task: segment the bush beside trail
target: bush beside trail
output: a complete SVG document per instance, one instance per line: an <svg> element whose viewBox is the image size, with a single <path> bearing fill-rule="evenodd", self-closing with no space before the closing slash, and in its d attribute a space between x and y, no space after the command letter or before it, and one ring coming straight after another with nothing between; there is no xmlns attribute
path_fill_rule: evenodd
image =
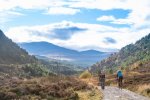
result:
<svg viewBox="0 0 150 100"><path fill-rule="evenodd" d="M92 77L91 73L87 70L83 72L82 72L80 76L79 77L79 78L84 79L91 78Z"/></svg>

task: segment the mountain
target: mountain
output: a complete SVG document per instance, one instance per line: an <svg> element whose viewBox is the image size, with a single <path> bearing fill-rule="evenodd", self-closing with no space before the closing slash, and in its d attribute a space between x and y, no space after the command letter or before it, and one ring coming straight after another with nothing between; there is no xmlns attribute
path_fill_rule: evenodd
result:
<svg viewBox="0 0 150 100"><path fill-rule="evenodd" d="M38 59L37 59L33 56L29 55L25 50L21 48L15 43L4 35L4 34L0 29L0 74L1 78L8 80L6 79L11 78L14 76L20 77L24 77L41 76L49 73L47 69L44 67L43 66L43 65L39 63ZM1 81L0 83L1 85Z"/></svg>
<svg viewBox="0 0 150 100"><path fill-rule="evenodd" d="M54 55L59 55L57 56L66 55L74 54L79 53L77 51L68 49L54 45L54 44L46 42L32 42L30 43L23 43L19 44L20 46L27 50L30 54L39 55L43 55L49 57L47 56Z"/></svg>
<svg viewBox="0 0 150 100"><path fill-rule="evenodd" d="M35 61L35 58L29 55L28 54L26 51L21 48L11 40L7 38L1 30L0 31L0 64L20 64L31 63Z"/></svg>
<svg viewBox="0 0 150 100"><path fill-rule="evenodd" d="M18 45L23 48L29 52L29 53L33 55L44 56L50 59L53 59L66 61L71 62L73 64L85 67L91 66L94 63L100 60L106 58L109 54L110 56L110 53L95 51L97 50L89 50L80 52L75 50L71 50L66 48L55 45L51 43L45 42L32 42L28 43L22 43Z"/></svg>
<svg viewBox="0 0 150 100"><path fill-rule="evenodd" d="M90 55L95 56L99 56L105 52L101 52L94 50L88 50L86 51L81 51L80 53L83 55Z"/></svg>
<svg viewBox="0 0 150 100"><path fill-rule="evenodd" d="M95 64L91 67L91 70L95 72L97 70L101 68L111 69L115 69L120 66L124 68L125 68L132 65L133 64L137 63L140 64L144 65L145 64L150 61L150 34L146 36L139 40L134 44L130 44L124 47L117 53L112 54L111 56L106 59L103 60Z"/></svg>

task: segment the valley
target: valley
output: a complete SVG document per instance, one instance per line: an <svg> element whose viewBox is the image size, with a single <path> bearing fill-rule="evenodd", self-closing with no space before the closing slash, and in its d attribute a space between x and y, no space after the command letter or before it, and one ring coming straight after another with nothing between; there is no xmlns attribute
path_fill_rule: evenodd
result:
<svg viewBox="0 0 150 100"><path fill-rule="evenodd" d="M36 57L42 59L46 59L50 61L55 60L59 60L63 62L65 62L78 66L85 68L89 67L90 66L96 62L97 62L108 57L111 53L112 52L102 52L94 50L78 51L69 49L55 45L51 43L45 42L32 42L30 43L23 43L19 44L20 47L24 49L32 55L36 55Z"/></svg>
<svg viewBox="0 0 150 100"><path fill-rule="evenodd" d="M127 45L127 46L122 48L119 52L114 53L100 52L95 50L91 50L79 52L74 50L71 50L61 47L45 42L38 42L23 44L19 44L19 46L12 41L6 37L2 31L0 31L0 63L0 97L3 100L16 99L27 100L31 99L32 100L41 100L43 99L52 100L101 100L106 97L104 97L104 92L100 91L99 92L97 70L105 70L106 74L106 86L113 86L117 87L115 79L116 71L121 68L123 72L124 76L124 84L123 88L127 89L140 94L144 96L150 97L149 91L150 75L149 73L150 69L150 63L149 65L150 57L149 55L150 45L148 41L150 41L150 35L145 36L134 44ZM68 59L74 59L74 62ZM91 58L95 56L95 59ZM27 51L23 50L26 49ZM28 55L27 50L29 53Z"/></svg>
<svg viewBox="0 0 150 100"><path fill-rule="evenodd" d="M90 100L95 98L102 99L102 93L96 89L92 86L89 85L85 82L79 79L78 76L83 70L84 68L69 63L65 61L55 59L51 59L51 60L47 58L42 56L38 56L30 55L23 49L22 49L16 44L6 37L2 31L0 31L0 99L3 100L13 100L11 99L20 100L45 100L43 99L50 100L81 100L86 99L87 96Z"/></svg>
<svg viewBox="0 0 150 100"><path fill-rule="evenodd" d="M150 100L150 0L0 0L0 100Z"/></svg>

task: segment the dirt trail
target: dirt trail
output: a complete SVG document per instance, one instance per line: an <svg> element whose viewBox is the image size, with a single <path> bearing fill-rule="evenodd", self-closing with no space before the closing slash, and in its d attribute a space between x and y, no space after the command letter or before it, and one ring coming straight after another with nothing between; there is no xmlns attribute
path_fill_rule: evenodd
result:
<svg viewBox="0 0 150 100"><path fill-rule="evenodd" d="M107 86L105 89L106 90L100 90L103 92L104 96L104 100L150 100L150 98L145 97L130 91L125 89L122 89L122 90L116 87Z"/></svg>

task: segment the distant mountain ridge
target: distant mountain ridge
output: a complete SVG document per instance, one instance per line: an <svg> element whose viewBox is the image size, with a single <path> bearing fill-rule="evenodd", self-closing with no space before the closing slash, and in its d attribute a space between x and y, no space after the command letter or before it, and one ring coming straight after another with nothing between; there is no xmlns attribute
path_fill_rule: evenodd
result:
<svg viewBox="0 0 150 100"><path fill-rule="evenodd" d="M55 45L51 43L45 42L32 42L28 43L22 43L18 45L23 48L29 52L29 53L34 55L45 56L49 58L52 58L71 61L75 64L83 65L83 66L87 67L100 60L106 58L109 54L110 56L110 53L102 52L101 52L94 50L81 51L81 52L74 50L69 49Z"/></svg>
<svg viewBox="0 0 150 100"><path fill-rule="evenodd" d="M55 45L51 43L45 42L31 42L29 43L22 43L18 44L23 48L25 49L30 53L36 55L43 55L52 54L61 55L66 54L70 54L79 53L77 51L68 49L58 46Z"/></svg>
<svg viewBox="0 0 150 100"><path fill-rule="evenodd" d="M94 50L90 49L92 50L81 51L80 54L85 55L93 55L97 56L101 54L104 54L106 52L102 52Z"/></svg>
<svg viewBox="0 0 150 100"><path fill-rule="evenodd" d="M6 37L2 31L0 29L0 64L20 64L31 63L35 61L35 58L29 55L28 54L26 51L21 48L10 39Z"/></svg>
<svg viewBox="0 0 150 100"><path fill-rule="evenodd" d="M114 69L120 66L125 68L126 67L131 65L137 62L143 64L143 65L148 62L150 61L150 34L146 36L139 40L134 44L130 44L124 47L117 53L115 53L106 59L103 60L98 62L99 63L94 64L91 68L92 71L95 72L99 69L104 68L104 67L108 69Z"/></svg>

